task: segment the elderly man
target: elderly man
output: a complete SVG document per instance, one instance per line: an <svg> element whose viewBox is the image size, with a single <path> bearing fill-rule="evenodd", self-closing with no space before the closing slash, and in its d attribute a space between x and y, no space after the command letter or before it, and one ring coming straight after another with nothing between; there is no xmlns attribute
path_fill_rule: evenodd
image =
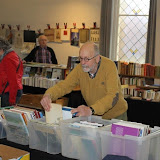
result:
<svg viewBox="0 0 160 160"><path fill-rule="evenodd" d="M44 63L57 64L57 60L54 52L53 49L47 46L47 37L44 35L40 35L38 39L39 43L39 46L38 46L32 50L30 54L28 56L24 58L23 62L25 63L26 62L31 62L31 61L40 63Z"/></svg>
<svg viewBox="0 0 160 160"><path fill-rule="evenodd" d="M128 107L126 102L121 91L121 86L119 78L117 71L116 66L114 62L105 57L100 56L98 46L91 42L86 42L81 48L79 54L79 58L80 62L69 74L65 80L60 82L54 86L48 89L44 95L41 101L42 105L46 111L50 111L51 102L64 95L69 93L78 85L79 85L83 96L88 106L81 105L71 111L73 115L73 113L77 113L76 116L89 116L93 114L97 115L101 115L105 119L110 119L115 118L120 119L127 120L127 114L126 112Z"/></svg>

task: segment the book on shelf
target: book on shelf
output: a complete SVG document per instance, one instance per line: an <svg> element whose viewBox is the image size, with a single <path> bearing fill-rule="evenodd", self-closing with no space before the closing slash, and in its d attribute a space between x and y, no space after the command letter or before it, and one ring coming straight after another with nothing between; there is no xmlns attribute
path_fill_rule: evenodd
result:
<svg viewBox="0 0 160 160"><path fill-rule="evenodd" d="M151 77L160 78L160 66L151 65L150 63L141 64L139 63L129 62L119 61L115 61L116 67L117 65L118 74L126 75L135 76L142 76Z"/></svg>
<svg viewBox="0 0 160 160"><path fill-rule="evenodd" d="M52 70L53 72L52 68L48 68L46 69L46 73L45 77L48 78L52 78Z"/></svg>

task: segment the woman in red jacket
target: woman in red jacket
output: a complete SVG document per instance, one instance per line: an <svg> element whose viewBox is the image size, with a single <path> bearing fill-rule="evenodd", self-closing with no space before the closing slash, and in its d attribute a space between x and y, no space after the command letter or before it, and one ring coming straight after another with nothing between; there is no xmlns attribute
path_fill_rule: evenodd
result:
<svg viewBox="0 0 160 160"><path fill-rule="evenodd" d="M22 95L22 90L23 88L22 83L23 69L23 65L21 60L17 54L17 53L14 52L9 43L9 42L4 39L0 37L0 87L1 103L1 107L16 105L20 99Z"/></svg>

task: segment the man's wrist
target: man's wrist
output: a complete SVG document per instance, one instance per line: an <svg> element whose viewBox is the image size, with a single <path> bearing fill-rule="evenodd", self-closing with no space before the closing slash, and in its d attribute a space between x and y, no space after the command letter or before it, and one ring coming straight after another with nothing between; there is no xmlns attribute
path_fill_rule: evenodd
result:
<svg viewBox="0 0 160 160"><path fill-rule="evenodd" d="M94 109L91 107L89 107L92 113L92 116L95 112Z"/></svg>
<svg viewBox="0 0 160 160"><path fill-rule="evenodd" d="M43 97L47 96L47 97L51 99L52 98L50 93L45 93Z"/></svg>

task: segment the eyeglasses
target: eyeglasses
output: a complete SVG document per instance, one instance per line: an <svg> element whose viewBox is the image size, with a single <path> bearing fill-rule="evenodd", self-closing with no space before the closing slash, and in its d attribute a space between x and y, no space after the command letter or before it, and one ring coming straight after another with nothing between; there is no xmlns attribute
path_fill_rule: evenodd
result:
<svg viewBox="0 0 160 160"><path fill-rule="evenodd" d="M79 57L79 58L80 63L83 59L86 63L87 62L96 57L97 55L98 57L98 54L93 57L89 58L86 57L84 58Z"/></svg>

